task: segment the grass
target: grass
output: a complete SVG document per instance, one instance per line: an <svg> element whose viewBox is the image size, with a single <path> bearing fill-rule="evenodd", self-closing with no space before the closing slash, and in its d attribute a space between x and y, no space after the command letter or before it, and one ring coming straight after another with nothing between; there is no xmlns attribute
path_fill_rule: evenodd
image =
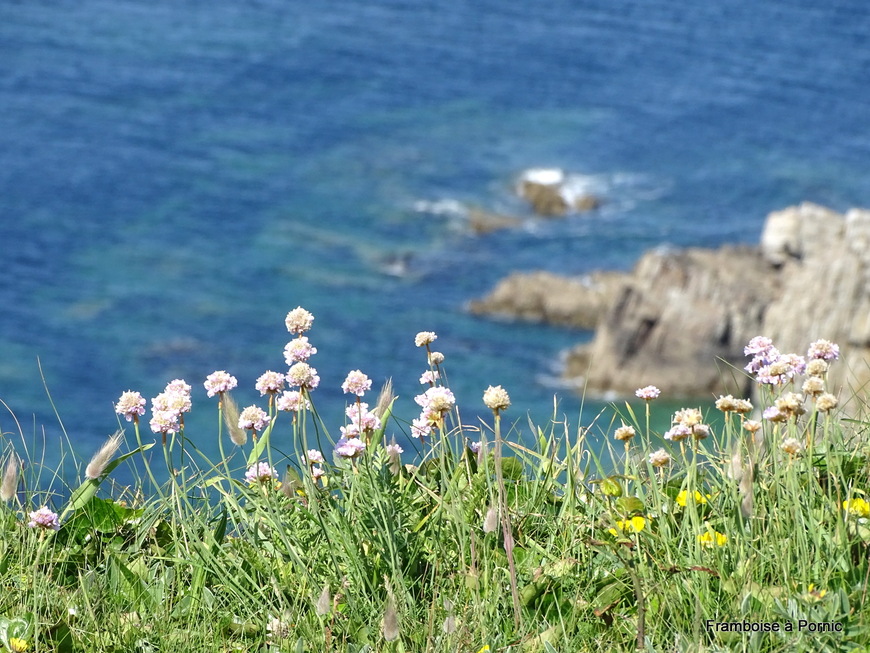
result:
<svg viewBox="0 0 870 653"><path fill-rule="evenodd" d="M388 387L370 416L357 395L350 395L351 419L316 412L316 391L302 390L311 407L279 412L276 393L267 394L269 422L242 431L229 391L194 401L196 410L214 410L222 459L209 461L184 434L183 424L155 435L135 418L122 454L109 445L86 467L78 463L74 474L35 475L40 465L21 465L10 433L3 433L4 471L0 499L0 651L227 651L456 652L503 651L868 651L870 614L867 607L870 531L868 423L859 416L847 419L810 397L797 403L788 393L796 381L761 388L760 404L783 406L779 421L764 420L754 434L746 429L747 414L727 409L710 432L695 425L710 418L688 410L677 417L698 437L667 441L649 428L655 399L618 408L622 422L602 426L572 425L554 416L541 425L508 420L507 396L488 392L492 422L465 426L443 385L445 363L440 362L418 421L394 415ZM416 457L390 447L389 434L424 430ZM128 465L137 481L129 488L113 484L111 475L119 465ZM339 436L337 425L350 426L352 458L332 454L349 440ZM59 520L29 527L34 511L45 506Z"/></svg>

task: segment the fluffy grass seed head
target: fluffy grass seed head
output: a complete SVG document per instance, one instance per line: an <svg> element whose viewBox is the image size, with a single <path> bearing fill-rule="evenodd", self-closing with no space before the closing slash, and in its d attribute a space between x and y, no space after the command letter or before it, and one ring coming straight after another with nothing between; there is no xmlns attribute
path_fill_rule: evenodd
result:
<svg viewBox="0 0 870 653"><path fill-rule="evenodd" d="M121 395L115 407L116 413L124 416L128 422L133 421L138 422L138 418L145 414L146 401L139 392L132 391L128 390Z"/></svg>
<svg viewBox="0 0 870 653"><path fill-rule="evenodd" d="M3 474L2 481L0 481L0 501L7 502L11 500L17 494L19 476L21 464L17 455L13 451L7 461Z"/></svg>
<svg viewBox="0 0 870 653"><path fill-rule="evenodd" d="M112 435L107 440L93 457L87 466L85 472L85 477L92 480L98 479L102 476L108 464L117 452L123 440L124 436L123 431L118 431Z"/></svg>
<svg viewBox="0 0 870 653"><path fill-rule="evenodd" d="M420 347L427 346L433 342L437 339L437 334L433 332L429 331L423 331L416 334L415 339L415 346Z"/></svg>
<svg viewBox="0 0 870 653"><path fill-rule="evenodd" d="M496 386L489 386L483 395L483 403L497 414L501 411L506 410L511 404L510 398L506 390L500 385Z"/></svg>
<svg viewBox="0 0 870 653"><path fill-rule="evenodd" d="M314 319L313 314L300 306L288 312L285 320L285 324L287 329L290 333L301 334L311 329Z"/></svg>
<svg viewBox="0 0 870 653"><path fill-rule="evenodd" d="M26 525L31 528L37 528L46 530L50 529L56 531L60 529L58 514L50 510L46 505L37 510L29 513L29 521Z"/></svg>
<svg viewBox="0 0 870 653"><path fill-rule="evenodd" d="M231 441L238 446L243 446L247 441L247 435L246 431L239 427L239 420L240 418L238 406L234 399L229 395L225 395L222 402L224 422L227 428Z"/></svg>

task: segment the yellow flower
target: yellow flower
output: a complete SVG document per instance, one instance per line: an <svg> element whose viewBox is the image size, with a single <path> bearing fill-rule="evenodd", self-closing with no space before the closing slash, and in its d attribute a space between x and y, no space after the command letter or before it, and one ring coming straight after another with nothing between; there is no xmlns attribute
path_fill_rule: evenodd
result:
<svg viewBox="0 0 870 653"><path fill-rule="evenodd" d="M842 505L843 509L852 515L859 517L870 517L870 504L864 499L859 497L844 501Z"/></svg>
<svg viewBox="0 0 870 653"><path fill-rule="evenodd" d="M485 645L476 653L489 653L490 651L491 650L489 645Z"/></svg>
<svg viewBox="0 0 870 653"><path fill-rule="evenodd" d="M720 547L725 545L728 541L728 537L724 534L709 528L706 532L698 536L698 540L703 547L714 547L712 546Z"/></svg>
<svg viewBox="0 0 870 653"><path fill-rule="evenodd" d="M631 532L636 533L641 532L645 527L647 519L642 516L635 516L627 520L620 520L616 522L616 529L611 528L607 531L616 537L625 532Z"/></svg>
<svg viewBox="0 0 870 653"><path fill-rule="evenodd" d="M28 642L26 640L14 637L10 637L8 641L9 645L11 651L18 653L22 653L30 649Z"/></svg>
<svg viewBox="0 0 870 653"><path fill-rule="evenodd" d="M805 595L805 599L812 602L817 602L823 599L827 592L827 589L816 589L814 584L810 584L807 590L807 594Z"/></svg>
<svg viewBox="0 0 870 653"><path fill-rule="evenodd" d="M707 500L712 498L710 494L702 495L697 489L694 493L694 503L697 505L702 505L707 503ZM682 507L686 506L688 495L688 490L682 490L677 496L675 500L678 505Z"/></svg>

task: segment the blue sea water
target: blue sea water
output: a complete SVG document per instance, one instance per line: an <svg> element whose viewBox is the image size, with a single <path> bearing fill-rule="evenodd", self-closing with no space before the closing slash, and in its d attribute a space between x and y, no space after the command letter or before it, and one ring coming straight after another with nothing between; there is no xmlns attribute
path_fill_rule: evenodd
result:
<svg viewBox="0 0 870 653"><path fill-rule="evenodd" d="M436 330L452 386L472 422L487 384L503 384L512 394L516 418L547 422L557 393L560 411L576 423L582 400L557 384L559 353L590 335L538 326L499 323L470 316L464 306L512 270L545 269L570 274L630 266L644 250L664 243L683 246L757 241L766 213L807 199L839 209L870 205L870 6L860 0L696 3L655 0L553 0L547 3L468 2L225 0L80 0L74 3L2 1L0 13L0 393L28 436L46 437L46 462L56 461L60 430L45 385L75 447L86 457L117 425L112 403L128 388L153 398L171 378L182 377L196 387L214 369L227 369L239 378L241 406L258 401L253 382L265 369L283 370L284 315L299 304L317 315L311 337L323 386L314 394L323 417L339 425L344 402L339 386L348 370L361 368L378 383L391 376L401 397L397 412L411 420L425 359L412 343L418 330ZM524 168L554 166L585 179L608 200L601 212L538 222L513 194L513 182ZM448 208L456 203L527 217L524 227L476 237ZM198 391L186 435L214 455L214 404ZM0 431L18 432L10 413L2 411ZM582 418L588 424L603 404L587 401ZM403 275L391 274L395 260L408 262Z"/></svg>

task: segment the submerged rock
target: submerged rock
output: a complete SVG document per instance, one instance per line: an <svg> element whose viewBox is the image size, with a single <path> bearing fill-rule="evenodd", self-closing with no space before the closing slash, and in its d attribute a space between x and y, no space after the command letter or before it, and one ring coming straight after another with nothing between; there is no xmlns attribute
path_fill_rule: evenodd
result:
<svg viewBox="0 0 870 653"><path fill-rule="evenodd" d="M599 208L602 202L601 198L591 193L577 190L569 184L569 180L561 169L529 169L522 174L517 185L517 191L519 195L531 204L533 210L539 215L546 217L554 217L563 216L571 212L581 212L593 210Z"/></svg>

